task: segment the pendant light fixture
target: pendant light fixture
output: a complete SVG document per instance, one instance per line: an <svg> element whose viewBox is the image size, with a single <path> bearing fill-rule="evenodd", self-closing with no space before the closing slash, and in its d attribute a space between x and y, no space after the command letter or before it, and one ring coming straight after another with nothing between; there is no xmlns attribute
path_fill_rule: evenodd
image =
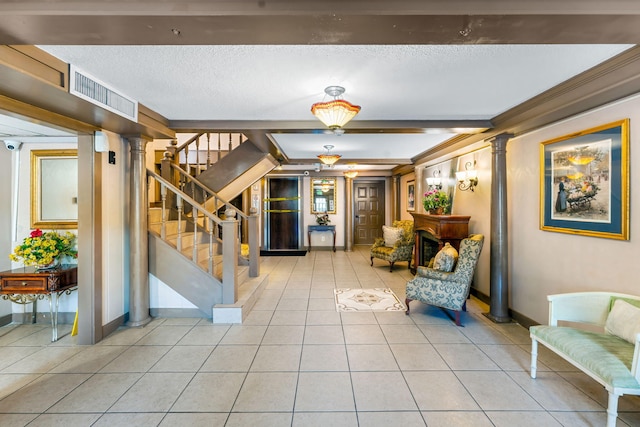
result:
<svg viewBox="0 0 640 427"><path fill-rule="evenodd" d="M345 92L344 88L340 86L330 86L324 89L326 94L335 98L328 102L320 102L316 103L311 106L311 112L322 122L331 129L335 130L341 128L358 114L361 108L360 106L354 105L343 99L337 98Z"/></svg>
<svg viewBox="0 0 640 427"><path fill-rule="evenodd" d="M325 153L321 154L317 156L321 162L327 165L332 165L338 161L341 157L341 155L331 153L330 150L334 148L334 146L332 145L324 145L324 148L328 151Z"/></svg>

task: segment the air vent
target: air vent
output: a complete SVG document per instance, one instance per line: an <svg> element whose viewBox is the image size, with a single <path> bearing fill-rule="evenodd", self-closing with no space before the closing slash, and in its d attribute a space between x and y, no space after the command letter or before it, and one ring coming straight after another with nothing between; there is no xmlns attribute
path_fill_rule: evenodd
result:
<svg viewBox="0 0 640 427"><path fill-rule="evenodd" d="M104 84L97 79L71 65L70 68L70 93L121 116L133 121L137 123L138 109L138 103Z"/></svg>

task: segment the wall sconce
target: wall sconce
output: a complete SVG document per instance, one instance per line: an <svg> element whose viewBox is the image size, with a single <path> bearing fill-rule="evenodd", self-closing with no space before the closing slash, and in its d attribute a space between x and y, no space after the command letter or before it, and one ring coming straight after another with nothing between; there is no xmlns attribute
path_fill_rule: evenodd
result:
<svg viewBox="0 0 640 427"><path fill-rule="evenodd" d="M434 170L433 174L433 177L428 177L427 180L427 185L431 188L439 190L442 189L442 184L440 176L441 172L440 170Z"/></svg>
<svg viewBox="0 0 640 427"><path fill-rule="evenodd" d="M470 161L465 164L465 171L460 171L456 172L456 179L459 181L458 188L463 191L470 190L473 192L476 185L478 185L477 170L475 170L476 161L474 160L473 165Z"/></svg>

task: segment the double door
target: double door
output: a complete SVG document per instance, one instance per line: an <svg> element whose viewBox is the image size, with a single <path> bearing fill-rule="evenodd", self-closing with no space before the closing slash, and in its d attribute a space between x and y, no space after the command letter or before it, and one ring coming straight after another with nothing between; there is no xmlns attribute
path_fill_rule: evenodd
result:
<svg viewBox="0 0 640 427"><path fill-rule="evenodd" d="M299 177L267 177L266 182L266 187L264 203L264 218L265 230L263 247L269 250L300 250L301 230L300 187L301 183Z"/></svg>

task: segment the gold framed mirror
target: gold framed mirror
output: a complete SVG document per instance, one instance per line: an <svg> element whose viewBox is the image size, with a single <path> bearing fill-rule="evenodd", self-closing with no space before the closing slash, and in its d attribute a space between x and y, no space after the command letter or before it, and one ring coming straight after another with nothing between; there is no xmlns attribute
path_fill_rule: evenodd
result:
<svg viewBox="0 0 640 427"><path fill-rule="evenodd" d="M326 213L331 214L336 214L336 178L311 178L311 214L322 214Z"/></svg>
<svg viewBox="0 0 640 427"><path fill-rule="evenodd" d="M77 200L78 188L78 165L76 149L66 149L62 150L31 150L31 228L50 229L76 229L78 218L78 204Z"/></svg>

